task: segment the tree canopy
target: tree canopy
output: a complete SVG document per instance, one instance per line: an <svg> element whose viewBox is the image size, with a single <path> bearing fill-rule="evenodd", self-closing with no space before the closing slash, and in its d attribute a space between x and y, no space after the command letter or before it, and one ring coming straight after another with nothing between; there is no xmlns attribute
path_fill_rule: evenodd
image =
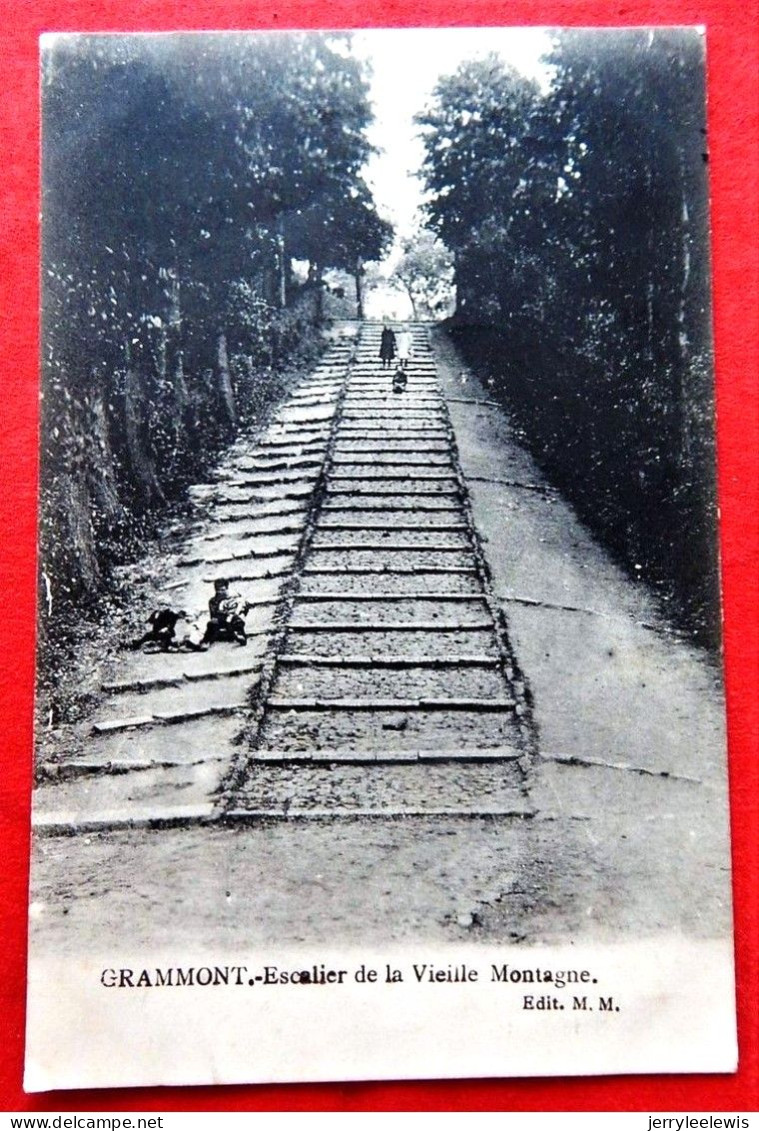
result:
<svg viewBox="0 0 759 1131"><path fill-rule="evenodd" d="M411 303L414 318L437 319L451 312L453 295L453 255L430 230L422 229L416 236L402 241L402 254L389 280L406 293Z"/></svg>
<svg viewBox="0 0 759 1131"><path fill-rule="evenodd" d="M697 31L660 29L619 32L562 31L554 34L547 61L553 79L544 91L496 58L468 63L438 85L429 107L417 117L424 137L428 222L455 254L459 327L481 327L491 333L493 366L522 412L540 458L561 477L585 514L629 563L659 585L664 596L689 605L692 623L714 614L716 580L711 392L703 39Z"/></svg>
<svg viewBox="0 0 759 1131"><path fill-rule="evenodd" d="M366 131L371 119L367 80L345 34L233 34L142 36L53 36L43 44L43 357L44 363L43 568L58 601L96 592L102 576L149 520L266 396L267 379L299 351L316 348L312 329L320 309L319 287L300 284L291 267L294 258L312 259L311 285L329 265L361 272L363 261L380 257L389 237L361 174L371 150Z"/></svg>

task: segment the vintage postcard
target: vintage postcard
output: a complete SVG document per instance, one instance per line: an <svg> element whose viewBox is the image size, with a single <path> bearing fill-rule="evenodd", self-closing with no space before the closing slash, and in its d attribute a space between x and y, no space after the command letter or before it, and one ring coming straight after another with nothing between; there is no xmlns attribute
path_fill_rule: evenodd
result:
<svg viewBox="0 0 759 1131"><path fill-rule="evenodd" d="M42 397L38 679L26 1078L27 1090L153 1084L734 1071L736 1054L728 810L716 519L704 35L697 27L614 30L486 28L302 33L47 34L42 41Z"/></svg>

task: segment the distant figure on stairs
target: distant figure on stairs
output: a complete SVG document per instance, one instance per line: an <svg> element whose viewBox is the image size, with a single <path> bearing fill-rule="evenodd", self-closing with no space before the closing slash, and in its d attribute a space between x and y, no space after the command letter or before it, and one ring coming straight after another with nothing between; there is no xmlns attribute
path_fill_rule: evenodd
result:
<svg viewBox="0 0 759 1131"><path fill-rule="evenodd" d="M395 333L385 320L381 335L380 352L383 368L389 368L396 354L396 340Z"/></svg>
<svg viewBox="0 0 759 1131"><path fill-rule="evenodd" d="M403 369L407 369L410 356L412 352L412 335L410 330L407 326L403 326L397 336L397 353L399 366Z"/></svg>

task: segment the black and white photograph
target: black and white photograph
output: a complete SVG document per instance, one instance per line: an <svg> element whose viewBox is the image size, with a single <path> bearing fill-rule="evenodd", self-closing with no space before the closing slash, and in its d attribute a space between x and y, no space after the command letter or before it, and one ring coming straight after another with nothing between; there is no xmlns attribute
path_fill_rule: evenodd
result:
<svg viewBox="0 0 759 1131"><path fill-rule="evenodd" d="M705 36L702 28L492 28L46 35L41 40L42 135L41 392L38 641L26 1089L124 1085L734 1071L736 1059L728 792L722 667L710 278Z"/></svg>

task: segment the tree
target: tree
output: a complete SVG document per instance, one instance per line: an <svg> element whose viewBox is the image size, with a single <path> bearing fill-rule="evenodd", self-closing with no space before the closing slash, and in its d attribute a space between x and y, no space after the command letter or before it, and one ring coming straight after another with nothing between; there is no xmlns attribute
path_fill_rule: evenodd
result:
<svg viewBox="0 0 759 1131"><path fill-rule="evenodd" d="M130 552L153 519L231 434L264 384L255 373L278 368L310 342L317 311L313 290L300 287L290 270L302 217L326 214L329 220L312 242L322 259L372 257L387 237L360 174L371 149L365 132L371 117L366 78L343 33L331 34L56 37L43 53L43 309L44 416L42 557L58 601L95 595L112 563Z"/></svg>
<svg viewBox="0 0 759 1131"><path fill-rule="evenodd" d="M523 142L539 97L537 87L493 54L485 60L462 64L455 74L440 81L434 92L431 105L415 118L422 128L425 156L422 170L430 198L424 209L428 225L456 256L457 307L462 312L475 296L480 302L486 280L492 280L492 264L482 264L482 249L477 248L481 226L488 223L497 239L510 241L510 230L523 206L525 154Z"/></svg>
<svg viewBox="0 0 759 1131"><path fill-rule="evenodd" d="M404 240L402 244L402 255L389 280L405 291L411 303L414 318L438 318L451 311L453 296L454 261L452 255L440 240L431 231L422 229L415 237Z"/></svg>
<svg viewBox="0 0 759 1131"><path fill-rule="evenodd" d="M291 224L292 249L297 257L310 260L310 278L320 286L324 270L330 268L346 271L355 278L357 317L363 318L363 282L365 263L380 261L391 243L393 235L393 226L378 215L368 189L362 179L356 179L347 194L336 200L326 194L309 208L300 212Z"/></svg>
<svg viewBox="0 0 759 1131"><path fill-rule="evenodd" d="M711 405L703 64L703 39L696 31L654 29L609 33L566 31L554 34L548 60L554 77L544 93L496 59L467 64L438 84L430 106L417 118L423 128L428 223L454 253L458 326L478 326L487 336L493 377L506 384L539 456L573 497L580 511L628 562L634 563L669 596L690 607L691 624L717 607L713 525L713 437Z"/></svg>
<svg viewBox="0 0 759 1131"><path fill-rule="evenodd" d="M393 227L376 213L367 190L356 192L346 203L343 226L335 241L331 265L349 271L355 279L357 318L364 318L363 297L363 280L366 261L376 262L380 260L392 241Z"/></svg>

